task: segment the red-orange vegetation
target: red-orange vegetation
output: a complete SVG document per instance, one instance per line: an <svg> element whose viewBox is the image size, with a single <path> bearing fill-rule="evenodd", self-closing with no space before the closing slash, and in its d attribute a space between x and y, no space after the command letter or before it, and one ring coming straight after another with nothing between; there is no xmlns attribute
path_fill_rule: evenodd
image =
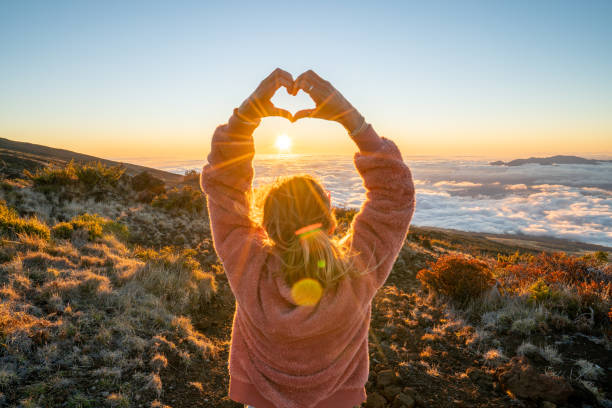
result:
<svg viewBox="0 0 612 408"><path fill-rule="evenodd" d="M479 260L467 258L463 255L446 255L441 257L435 262L429 263L429 268L420 270L416 277L429 289L441 294L447 296L460 303L464 303L479 296L493 285L494 281L492 273L487 264Z"/></svg>
<svg viewBox="0 0 612 408"><path fill-rule="evenodd" d="M516 255L498 257L496 268L496 277L502 290L509 294L520 294L526 291L530 292L531 298L537 301L546 301L552 306L569 308L573 310L573 314L594 311L596 316L604 317L612 299L612 275L609 268L605 267L606 260L596 256L576 256L560 252L556 253L542 253L536 256L528 255ZM569 296L575 300L570 300Z"/></svg>

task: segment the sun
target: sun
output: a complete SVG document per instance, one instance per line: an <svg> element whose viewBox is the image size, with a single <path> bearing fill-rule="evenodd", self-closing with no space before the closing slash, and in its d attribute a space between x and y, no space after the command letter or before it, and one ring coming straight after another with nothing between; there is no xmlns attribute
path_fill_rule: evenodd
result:
<svg viewBox="0 0 612 408"><path fill-rule="evenodd" d="M285 134L281 134L277 136L275 143L275 147L281 152L287 152L291 149L292 141L290 137Z"/></svg>

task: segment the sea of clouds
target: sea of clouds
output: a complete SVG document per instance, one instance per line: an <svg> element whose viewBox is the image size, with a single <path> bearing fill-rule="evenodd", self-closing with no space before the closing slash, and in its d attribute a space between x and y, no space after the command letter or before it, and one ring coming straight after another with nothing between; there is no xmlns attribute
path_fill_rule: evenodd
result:
<svg viewBox="0 0 612 408"><path fill-rule="evenodd" d="M545 166L534 164L512 167L488 165L488 161L479 160L410 158L406 161L412 171L416 187L417 205L412 224L463 230L496 233L517 233L560 237L612 247L612 163L593 165L563 165ZM313 156L286 155L256 157L254 164L255 170L255 186L272 181L277 177L299 173L316 175L331 192L334 205L358 208L365 198L365 190L350 156ZM187 170L201 168L203 161L152 162L147 165L182 174Z"/></svg>

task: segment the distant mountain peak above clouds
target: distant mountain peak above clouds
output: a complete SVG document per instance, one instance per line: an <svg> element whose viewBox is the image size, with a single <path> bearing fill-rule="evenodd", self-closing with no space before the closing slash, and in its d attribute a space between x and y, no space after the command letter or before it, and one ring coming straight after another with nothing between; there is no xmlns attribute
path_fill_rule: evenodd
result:
<svg viewBox="0 0 612 408"><path fill-rule="evenodd" d="M518 166L526 164L554 165L557 164L585 164L596 165L598 164L612 162L612 160L608 160L588 159L576 156L562 155L557 155L543 158L531 157L527 159L516 159L508 162L498 161L490 162L489 165L508 166Z"/></svg>

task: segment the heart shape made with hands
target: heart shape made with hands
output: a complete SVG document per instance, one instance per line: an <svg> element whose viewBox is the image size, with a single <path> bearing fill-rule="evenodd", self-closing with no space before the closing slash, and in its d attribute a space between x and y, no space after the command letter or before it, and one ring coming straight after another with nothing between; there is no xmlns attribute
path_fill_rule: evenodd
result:
<svg viewBox="0 0 612 408"><path fill-rule="evenodd" d="M270 100L275 107L284 109L288 111L293 115L300 110L308 109L312 109L316 107L316 104L310 96L301 89L295 96L288 93L285 87L280 87Z"/></svg>

